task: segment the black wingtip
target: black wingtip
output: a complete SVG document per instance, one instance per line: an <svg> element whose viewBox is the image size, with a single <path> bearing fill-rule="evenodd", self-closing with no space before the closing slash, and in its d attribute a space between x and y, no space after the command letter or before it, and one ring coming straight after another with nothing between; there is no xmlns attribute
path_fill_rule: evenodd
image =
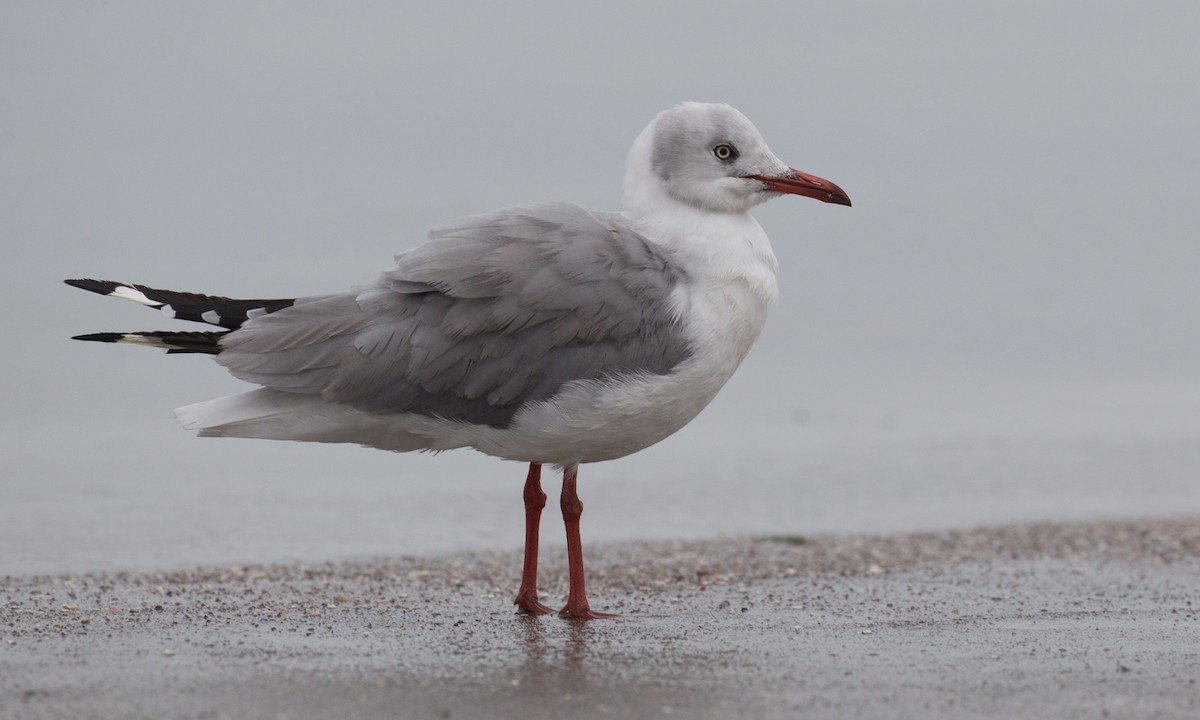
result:
<svg viewBox="0 0 1200 720"><path fill-rule="evenodd" d="M65 279L64 283L74 287L100 294L105 295L111 294L121 283L91 279Z"/></svg>
<svg viewBox="0 0 1200 720"><path fill-rule="evenodd" d="M157 331L123 333L115 332L96 333L75 336L71 339L87 341L143 345L176 353L199 353L216 355L221 351L220 340L226 331L192 332Z"/></svg>
<svg viewBox="0 0 1200 720"><path fill-rule="evenodd" d="M125 333L107 332L96 333L73 336L71 339L76 340L115 343L124 338Z"/></svg>

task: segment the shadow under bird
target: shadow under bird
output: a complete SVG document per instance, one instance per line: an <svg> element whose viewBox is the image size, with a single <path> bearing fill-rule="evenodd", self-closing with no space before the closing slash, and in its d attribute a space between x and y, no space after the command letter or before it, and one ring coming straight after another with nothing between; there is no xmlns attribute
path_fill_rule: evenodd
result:
<svg viewBox="0 0 1200 720"><path fill-rule="evenodd" d="M220 329L189 332L162 331L88 334L76 339L145 345L176 353L208 353L237 378L262 386L248 392L183 407L175 412L185 427L212 436L358 444L393 451L436 450L469 447L492 456L530 463L524 487L526 522L524 568L515 603L522 613L548 614L537 593L538 527L546 496L539 480L543 463L563 469L561 504L567 535L570 591L561 615L591 619L607 615L590 609L585 590L579 523L583 507L576 490L578 465L623 457L655 444L685 426L710 402L746 356L777 296L777 262L767 237L748 210L784 193L850 206L848 194L827 180L792 169L774 156L751 121L729 105L688 102L661 112L636 139L627 159L622 212L593 212L562 202L521 205L466 218L432 229L427 243L396 256L396 264L363 290L297 298L242 300L98 280L66 280L73 286L154 307L169 317L208 324Z"/></svg>

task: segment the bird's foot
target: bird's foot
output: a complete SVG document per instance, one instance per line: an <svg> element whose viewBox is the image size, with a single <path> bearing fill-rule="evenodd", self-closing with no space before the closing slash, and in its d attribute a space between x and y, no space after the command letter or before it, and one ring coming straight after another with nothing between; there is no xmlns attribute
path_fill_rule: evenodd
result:
<svg viewBox="0 0 1200 720"><path fill-rule="evenodd" d="M555 611L551 608L538 602L536 592L530 592L522 589L514 600L514 604L517 605L519 613L532 615L536 616L541 615L550 614Z"/></svg>
<svg viewBox="0 0 1200 720"><path fill-rule="evenodd" d="M574 602L569 598L567 603L559 612L560 617L586 620L616 618L621 616L618 614L590 610L587 601L579 602Z"/></svg>

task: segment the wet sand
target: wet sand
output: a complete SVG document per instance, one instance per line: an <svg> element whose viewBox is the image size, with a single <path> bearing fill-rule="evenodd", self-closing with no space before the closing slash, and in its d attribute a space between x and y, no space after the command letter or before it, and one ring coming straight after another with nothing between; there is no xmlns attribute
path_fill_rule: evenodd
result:
<svg viewBox="0 0 1200 720"><path fill-rule="evenodd" d="M644 717L969 718L1197 718L1200 709L1200 518L1029 525L966 531L865 536L800 536L585 546L593 608L624 613L618 620L584 622L515 616L510 602L519 570L519 553L476 553L307 565L244 566L191 571L4 578L0 645L0 718L640 718ZM561 603L566 587L562 558L545 557L541 566L546 603Z"/></svg>

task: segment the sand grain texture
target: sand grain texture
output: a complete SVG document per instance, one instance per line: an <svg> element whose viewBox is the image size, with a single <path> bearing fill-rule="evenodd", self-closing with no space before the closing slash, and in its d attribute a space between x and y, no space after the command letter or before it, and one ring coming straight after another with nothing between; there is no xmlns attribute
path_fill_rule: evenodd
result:
<svg viewBox="0 0 1200 720"><path fill-rule="evenodd" d="M595 608L624 613L622 619L587 623L515 616L509 603L520 560L515 552L299 565L246 566L178 572L4 578L0 652L0 718L600 718L656 717L959 718L1196 718L1200 709L1200 518L1188 519L1029 525L956 532L739 539L588 547L589 585ZM565 589L565 566L547 557L542 568L547 603L560 603Z"/></svg>

